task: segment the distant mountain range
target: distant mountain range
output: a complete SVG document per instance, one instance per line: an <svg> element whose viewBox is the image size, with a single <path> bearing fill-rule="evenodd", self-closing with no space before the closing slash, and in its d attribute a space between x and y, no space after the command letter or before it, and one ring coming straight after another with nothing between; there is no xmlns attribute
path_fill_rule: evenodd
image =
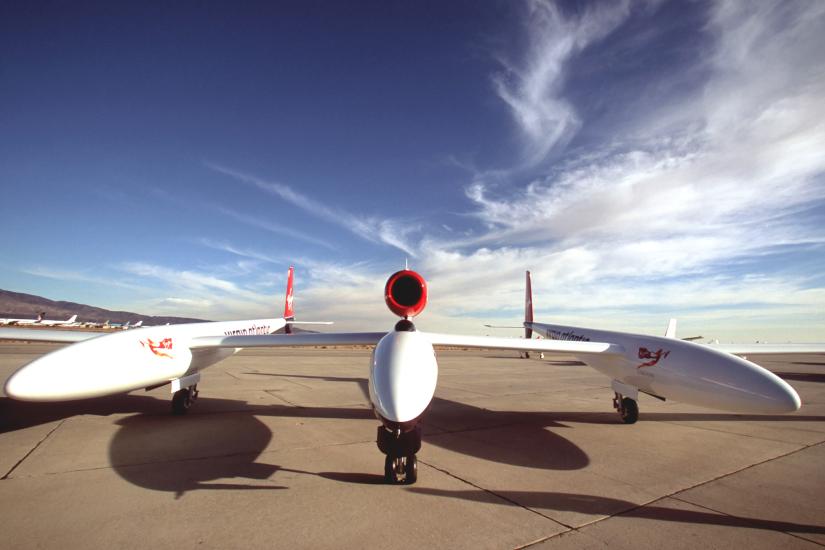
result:
<svg viewBox="0 0 825 550"><path fill-rule="evenodd" d="M39 296L8 291L0 289L0 318L17 318L34 319L40 313L45 312L46 319L64 320L76 314L78 322L91 322L102 323L106 321L124 324L128 322L134 324L139 321L143 321L145 325L155 325L174 324L204 321L200 319L165 316L150 316L124 311L113 311L97 307L71 302L50 300Z"/></svg>

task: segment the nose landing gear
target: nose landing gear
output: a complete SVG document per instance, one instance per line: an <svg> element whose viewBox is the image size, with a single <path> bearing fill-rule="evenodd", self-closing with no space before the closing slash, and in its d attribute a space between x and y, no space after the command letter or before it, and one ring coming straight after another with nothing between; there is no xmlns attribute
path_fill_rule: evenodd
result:
<svg viewBox="0 0 825 550"><path fill-rule="evenodd" d="M385 482L391 484L414 484L417 480L417 458L416 453L420 450L421 444L422 425L418 424L405 432L398 428L391 430L384 426L379 426L377 432L377 442L379 449L385 454L384 475Z"/></svg>
<svg viewBox="0 0 825 550"><path fill-rule="evenodd" d="M389 455L385 456L384 478L386 483L393 484L414 484L417 480L417 456L415 454L407 456L394 458Z"/></svg>

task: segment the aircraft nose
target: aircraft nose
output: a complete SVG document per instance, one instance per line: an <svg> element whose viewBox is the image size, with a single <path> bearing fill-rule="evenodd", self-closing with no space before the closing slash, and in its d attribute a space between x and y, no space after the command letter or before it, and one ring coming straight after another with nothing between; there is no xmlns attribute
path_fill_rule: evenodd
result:
<svg viewBox="0 0 825 550"><path fill-rule="evenodd" d="M377 413L386 421L403 423L413 420L421 415L429 405L433 397L437 380L438 370L432 345L422 336L415 332L391 332L378 343L374 351L370 374L370 399Z"/></svg>

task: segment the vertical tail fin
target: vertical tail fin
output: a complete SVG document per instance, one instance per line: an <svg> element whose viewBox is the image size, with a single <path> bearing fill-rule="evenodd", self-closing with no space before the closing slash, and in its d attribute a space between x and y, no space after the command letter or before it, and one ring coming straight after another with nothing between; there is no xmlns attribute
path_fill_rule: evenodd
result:
<svg viewBox="0 0 825 550"><path fill-rule="evenodd" d="M75 315L71 316L67 321L67 323L73 323L76 321L77 317L76 313Z"/></svg>
<svg viewBox="0 0 825 550"><path fill-rule="evenodd" d="M676 330L677 320L674 318L670 318L665 334L665 338L676 338Z"/></svg>
<svg viewBox="0 0 825 550"><path fill-rule="evenodd" d="M288 277L286 290L284 314L284 318L289 320L294 318L293 301L293 289L294 267L290 265L288 272Z"/></svg>
<svg viewBox="0 0 825 550"><path fill-rule="evenodd" d="M290 265L288 272L288 277L286 291L284 313L284 320L289 321L294 319L293 298L293 289L294 267ZM287 334L292 334L291 325L287 322L284 327L284 332Z"/></svg>
<svg viewBox="0 0 825 550"><path fill-rule="evenodd" d="M525 325L525 338L529 340L532 336L532 329L526 323L533 323L533 307L532 292L531 275L530 270L526 271L525 296L525 317L524 321Z"/></svg>

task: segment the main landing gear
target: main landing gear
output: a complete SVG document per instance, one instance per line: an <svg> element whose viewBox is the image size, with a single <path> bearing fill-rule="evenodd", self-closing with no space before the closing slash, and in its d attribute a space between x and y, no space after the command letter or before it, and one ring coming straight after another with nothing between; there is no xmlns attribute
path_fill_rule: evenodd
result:
<svg viewBox="0 0 825 550"><path fill-rule="evenodd" d="M386 483L395 484L414 484L417 480L417 458L416 454L421 448L421 426L419 424L404 433L400 428L391 430L384 426L379 426L377 433L377 443L380 450L385 454L384 477Z"/></svg>
<svg viewBox="0 0 825 550"><path fill-rule="evenodd" d="M181 389L177 391L173 394L172 407L173 414L178 415L182 415L186 413L196 400L198 395L197 385L194 385L187 388Z"/></svg>
<svg viewBox="0 0 825 550"><path fill-rule="evenodd" d="M639 412L637 402L633 399L626 397L616 391L613 401L614 408L618 411L624 423L629 424L635 423L638 419Z"/></svg>
<svg viewBox="0 0 825 550"><path fill-rule="evenodd" d="M200 380L200 372L194 373L171 381L171 389L173 394L172 405L172 412L176 415L184 415L194 403L198 396L197 384Z"/></svg>

